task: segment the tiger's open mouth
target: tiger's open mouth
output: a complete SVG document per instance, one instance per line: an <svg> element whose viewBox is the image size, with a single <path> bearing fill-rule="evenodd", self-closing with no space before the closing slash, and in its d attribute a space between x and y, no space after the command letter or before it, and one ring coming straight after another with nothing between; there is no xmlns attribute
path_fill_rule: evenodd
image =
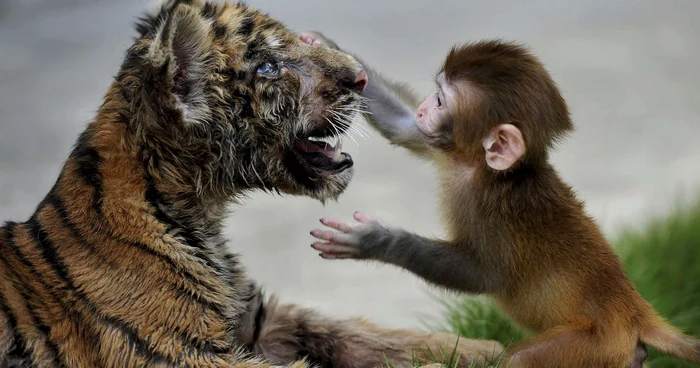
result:
<svg viewBox="0 0 700 368"><path fill-rule="evenodd" d="M348 153L342 152L342 141L340 137L327 137L323 138L310 136L306 139L302 139L295 144L294 149L299 156L308 164L316 170L328 172L334 174L339 173L353 166L353 162L352 158ZM335 143L329 143L335 140Z"/></svg>
<svg viewBox="0 0 700 368"><path fill-rule="evenodd" d="M314 188L324 184L330 177L342 174L353 166L352 157L347 153L342 151L342 144L341 137L345 132L347 125L341 124L327 124L299 137L285 156L285 165L296 181L308 187Z"/></svg>

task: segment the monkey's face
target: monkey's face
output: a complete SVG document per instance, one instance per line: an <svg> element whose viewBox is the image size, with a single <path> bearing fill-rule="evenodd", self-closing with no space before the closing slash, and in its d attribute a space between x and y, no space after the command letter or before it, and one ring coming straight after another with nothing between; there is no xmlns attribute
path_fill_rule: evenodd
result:
<svg viewBox="0 0 700 368"><path fill-rule="evenodd" d="M446 83L443 72L436 79L436 90L424 100L418 108L416 114L416 127L426 141L435 146L445 146L448 142L451 130L450 116L450 112L458 102L456 91L450 84Z"/></svg>

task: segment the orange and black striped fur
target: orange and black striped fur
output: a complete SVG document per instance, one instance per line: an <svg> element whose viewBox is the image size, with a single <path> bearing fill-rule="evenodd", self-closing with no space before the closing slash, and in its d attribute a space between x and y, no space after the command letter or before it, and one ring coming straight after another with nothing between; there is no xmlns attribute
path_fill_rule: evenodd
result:
<svg viewBox="0 0 700 368"><path fill-rule="evenodd" d="M338 51L307 45L279 22L245 5L184 0L166 2L158 13L145 17L138 25L139 36L129 51L95 118L78 139L53 188L26 222L7 222L0 230L0 366L73 367L218 367L278 364L367 367L390 361L399 366L411 365L413 349L441 347L449 352L457 338L448 334L425 334L402 330L385 330L361 320L338 320L321 316L311 310L265 299L259 288L247 278L237 256L228 252L220 230L227 206L254 189L308 196L322 201L339 197L352 176L352 160L345 153L339 160L308 151L310 136L324 137L343 133L360 104L356 79L362 68L352 57ZM501 350L494 342L461 339L458 348L466 362Z"/></svg>

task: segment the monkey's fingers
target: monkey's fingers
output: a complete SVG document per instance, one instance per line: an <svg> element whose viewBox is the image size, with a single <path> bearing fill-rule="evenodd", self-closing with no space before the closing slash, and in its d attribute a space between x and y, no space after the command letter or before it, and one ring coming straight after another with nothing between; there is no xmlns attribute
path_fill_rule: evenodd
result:
<svg viewBox="0 0 700 368"><path fill-rule="evenodd" d="M369 217L359 211L355 211L354 215L353 213L353 218L357 221L363 223L367 223L372 221Z"/></svg>
<svg viewBox="0 0 700 368"><path fill-rule="evenodd" d="M323 43L316 37L316 35L310 32L303 32L299 34L299 38L304 42L310 45L315 45L313 44L319 45Z"/></svg>
<svg viewBox="0 0 700 368"><path fill-rule="evenodd" d="M310 232L311 235L316 238L339 244L347 245L352 243L352 237L346 234L333 231L329 230L325 230L315 229Z"/></svg>
<svg viewBox="0 0 700 368"><path fill-rule="evenodd" d="M299 34L299 38L304 42L310 45L322 45L331 48L336 49L340 49L336 43L329 39L319 32L313 31L307 31Z"/></svg>
<svg viewBox="0 0 700 368"><path fill-rule="evenodd" d="M343 232L348 233L352 231L352 227L350 224L333 219L325 218L321 218L320 221L323 225L330 227Z"/></svg>
<svg viewBox="0 0 700 368"><path fill-rule="evenodd" d="M357 258L353 255L349 254L344 254L340 253L338 254L334 254L320 253L319 256L324 259L346 259Z"/></svg>
<svg viewBox="0 0 700 368"><path fill-rule="evenodd" d="M310 245L312 248L319 251L323 254L345 254L356 255L359 251L354 247L337 244L330 242L316 242Z"/></svg>

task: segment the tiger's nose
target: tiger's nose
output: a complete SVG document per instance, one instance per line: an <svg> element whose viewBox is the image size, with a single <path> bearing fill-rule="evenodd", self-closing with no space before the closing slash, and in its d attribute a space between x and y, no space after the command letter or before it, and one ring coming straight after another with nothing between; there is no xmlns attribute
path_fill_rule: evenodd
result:
<svg viewBox="0 0 700 368"><path fill-rule="evenodd" d="M368 78L367 73L363 70L362 70L355 79L353 83L353 89L359 93L363 92L366 88L368 83Z"/></svg>

